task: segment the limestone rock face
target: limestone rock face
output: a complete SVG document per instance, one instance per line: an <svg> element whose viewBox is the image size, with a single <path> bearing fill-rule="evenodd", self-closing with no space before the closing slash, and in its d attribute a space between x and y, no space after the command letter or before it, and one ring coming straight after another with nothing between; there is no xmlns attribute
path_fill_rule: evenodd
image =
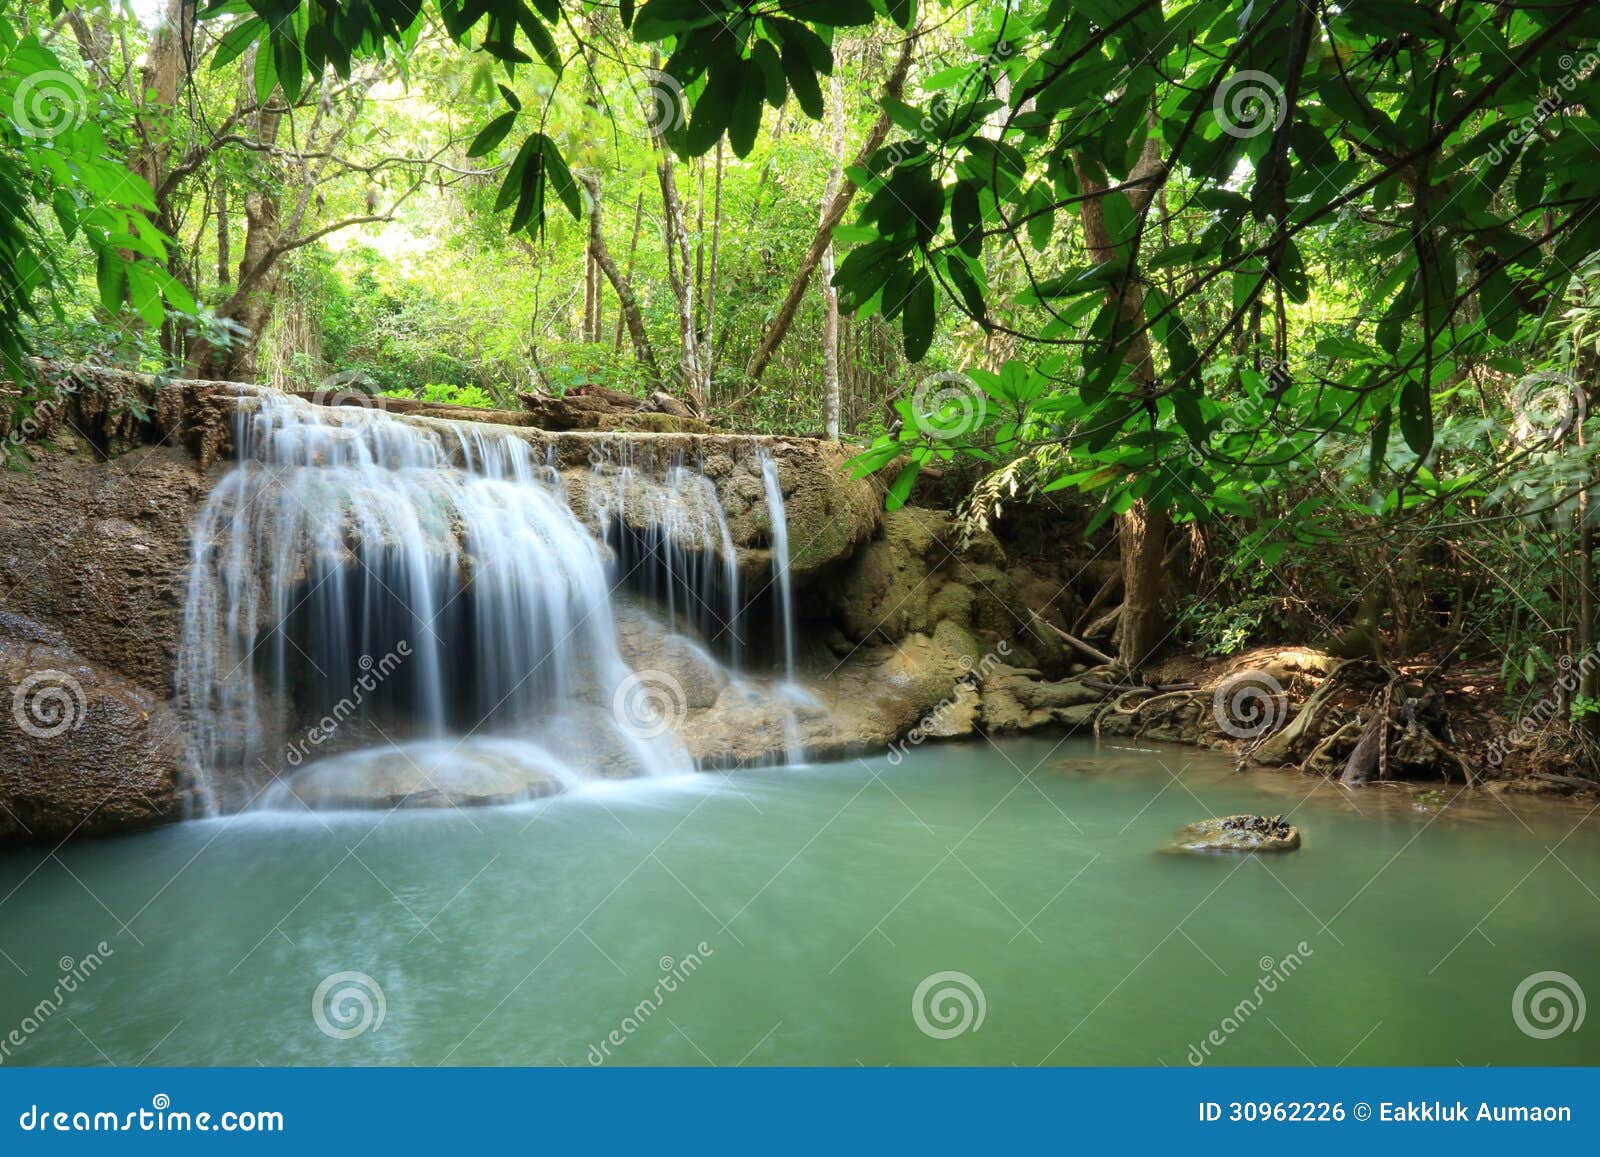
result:
<svg viewBox="0 0 1600 1157"><path fill-rule="evenodd" d="M165 447L139 448L106 462L84 441L71 434L54 452L34 454L28 472L0 469L0 609L49 625L83 658L103 665L165 698L173 686L192 524L214 477L202 473L184 450Z"/></svg>
<svg viewBox="0 0 1600 1157"><path fill-rule="evenodd" d="M181 813L186 757L179 720L163 699L70 648L54 632L13 614L0 617L0 804L0 842L57 841L72 836L141 828L176 819Z"/></svg>
<svg viewBox="0 0 1600 1157"><path fill-rule="evenodd" d="M858 549L828 589L828 610L844 637L856 643L894 643L914 632L933 636L978 662L982 659L1062 671L1070 660L1057 636L1037 624L1031 612L1037 609L1019 595L1000 543L989 533L975 533L964 543L955 522L945 513L908 507L884 514L881 532ZM1049 594L1034 592L1044 602Z"/></svg>

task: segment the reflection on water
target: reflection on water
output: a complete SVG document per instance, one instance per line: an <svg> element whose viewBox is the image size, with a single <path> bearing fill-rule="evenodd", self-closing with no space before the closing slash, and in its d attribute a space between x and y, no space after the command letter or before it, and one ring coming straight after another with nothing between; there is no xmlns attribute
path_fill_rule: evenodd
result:
<svg viewBox="0 0 1600 1157"><path fill-rule="evenodd" d="M1519 1029L1512 996L1533 973L1564 972L1592 998L1600 993L1600 819L1569 805L1506 804L1488 797L1442 809L1400 789L1345 790L1275 773L1234 774L1227 758L1185 750L1034 739L915 750L897 767L882 761L598 784L552 799L495 809L396 813L251 814L0 859L0 1033L21 1026L3 1061L14 1064L636 1064L1171 1064L1597 1064L1595 1026L1540 1039ZM1172 831L1195 818L1238 811L1289 812L1305 838L1301 851L1270 859L1162 855ZM103 942L113 954L64 993L61 975Z"/></svg>

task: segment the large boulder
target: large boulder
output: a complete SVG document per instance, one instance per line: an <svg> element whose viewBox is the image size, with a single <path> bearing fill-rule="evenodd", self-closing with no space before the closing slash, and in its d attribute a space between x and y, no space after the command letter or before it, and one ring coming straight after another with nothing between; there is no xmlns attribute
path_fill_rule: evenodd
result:
<svg viewBox="0 0 1600 1157"><path fill-rule="evenodd" d="M17 615L0 615L0 842L58 841L68 837L143 828L175 819L182 813L187 760L179 721L164 699L73 650L55 633Z"/></svg>

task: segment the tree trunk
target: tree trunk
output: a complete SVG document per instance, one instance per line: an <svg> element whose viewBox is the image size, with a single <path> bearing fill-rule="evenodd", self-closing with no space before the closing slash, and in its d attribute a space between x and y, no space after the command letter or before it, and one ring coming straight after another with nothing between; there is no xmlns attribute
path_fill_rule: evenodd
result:
<svg viewBox="0 0 1600 1157"><path fill-rule="evenodd" d="M588 247L598 267L610 281L619 301L619 325L625 324L632 340L636 359L645 367L652 383L659 384L660 376L650 340L627 275L617 267L606 246L603 235L600 187L597 176L584 174L578 176L588 193L590 202Z"/></svg>
<svg viewBox="0 0 1600 1157"><path fill-rule="evenodd" d="M683 205L676 186L672 153L664 141L657 135L658 159L657 174L663 202L663 227L666 246L668 275L676 300L681 348L680 358L681 386L700 412L704 412L703 401L699 395L702 378L695 313L693 269Z"/></svg>
<svg viewBox="0 0 1600 1157"><path fill-rule="evenodd" d="M702 394L709 401L712 396L716 351L715 338L716 302L722 205L723 159L723 142L719 140L716 153L713 216L710 243L709 270L705 298L705 327L702 348L703 373Z"/></svg>
<svg viewBox="0 0 1600 1157"><path fill-rule="evenodd" d="M644 195L641 189L636 199L635 214L625 272L622 280L630 284L642 226L642 215ZM621 351L626 319L623 309L619 309L615 330L614 347ZM637 317L637 308L635 304L634 311ZM653 365L653 355L651 361Z"/></svg>
<svg viewBox="0 0 1600 1157"><path fill-rule="evenodd" d="M839 363L839 318L838 293L833 281L835 270L834 250L830 235L821 260L821 276L824 307L823 360L825 414L824 425L826 438L836 441L840 438L841 395ZM822 202L822 218L824 222L843 181L845 118L842 70L836 67L830 84L832 145L833 160Z"/></svg>
<svg viewBox="0 0 1600 1157"><path fill-rule="evenodd" d="M1165 618L1160 603L1165 541L1171 520L1165 510L1154 510L1141 499L1120 518L1118 539L1123 564L1124 598L1117 634L1119 663L1133 671L1147 661L1165 637ZM1143 331L1144 296L1139 282L1130 275L1120 290L1109 291L1108 299L1118 302L1121 333L1136 333L1123 356L1139 388L1149 391L1155 384L1153 356L1147 332ZM1087 198L1080 205L1085 244L1096 265L1114 260L1117 247L1106 226L1101 199L1091 195L1107 186L1080 165L1078 171L1080 186ZM1151 135L1128 181L1161 177L1164 167L1159 154L1159 138ZM1157 185L1131 187L1126 193L1136 215L1142 211Z"/></svg>
<svg viewBox="0 0 1600 1157"><path fill-rule="evenodd" d="M842 180L839 188L823 215L818 230L791 281L785 298L747 366L746 375L752 380L759 379L790 328L814 272L820 264L825 250L830 246L833 228L842 220L856 190L854 182L846 178ZM883 100L900 100L919 34L913 31L905 39L895 66L885 85ZM855 164L863 167L887 137L892 123L886 112L879 116L856 156Z"/></svg>

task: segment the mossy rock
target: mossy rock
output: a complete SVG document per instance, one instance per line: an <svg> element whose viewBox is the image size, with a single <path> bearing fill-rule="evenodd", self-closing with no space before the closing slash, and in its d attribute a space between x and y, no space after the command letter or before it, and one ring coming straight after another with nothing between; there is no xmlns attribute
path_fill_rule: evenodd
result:
<svg viewBox="0 0 1600 1157"><path fill-rule="evenodd" d="M1299 830L1278 817L1269 818L1247 813L1201 820L1187 825L1176 834L1172 850L1197 853L1218 852L1282 852L1300 848L1301 842Z"/></svg>

